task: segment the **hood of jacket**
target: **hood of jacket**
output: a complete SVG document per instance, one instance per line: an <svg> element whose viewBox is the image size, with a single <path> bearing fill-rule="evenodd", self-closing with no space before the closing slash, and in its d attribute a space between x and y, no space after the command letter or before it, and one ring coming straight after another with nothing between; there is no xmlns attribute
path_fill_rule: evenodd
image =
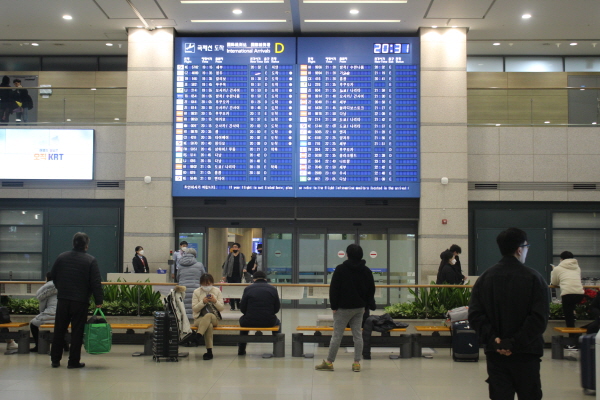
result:
<svg viewBox="0 0 600 400"><path fill-rule="evenodd" d="M576 270L579 268L578 263L576 259L566 259L562 261L561 261L558 267L560 267L571 270Z"/></svg>
<svg viewBox="0 0 600 400"><path fill-rule="evenodd" d="M178 264L181 267L188 267L193 265L197 263L198 262L196 258L191 254L184 254L182 258L179 259Z"/></svg>
<svg viewBox="0 0 600 400"><path fill-rule="evenodd" d="M36 294L37 299L41 301L48 299L49 297L56 296L58 292L53 282L54 281L47 281L43 286L39 288Z"/></svg>
<svg viewBox="0 0 600 400"><path fill-rule="evenodd" d="M343 262L343 265L347 266L354 269L358 269L366 266L366 261L363 259L357 261L348 259Z"/></svg>

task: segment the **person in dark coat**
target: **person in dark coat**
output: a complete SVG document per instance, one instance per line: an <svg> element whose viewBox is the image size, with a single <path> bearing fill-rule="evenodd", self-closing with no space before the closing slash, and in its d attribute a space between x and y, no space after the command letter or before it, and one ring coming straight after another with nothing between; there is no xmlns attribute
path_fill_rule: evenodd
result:
<svg viewBox="0 0 600 400"><path fill-rule="evenodd" d="M333 366L345 329L348 323L352 331L354 346L354 362L351 369L355 372L361 372L360 364L363 348L363 343L361 327L366 306L375 310L375 303L374 299L375 287L373 275L363 259L363 249L358 245L352 244L347 247L346 252L348 259L336 267L330 283L329 297L334 319L334 331L330 344L328 358L314 368L320 371L333 371Z"/></svg>
<svg viewBox="0 0 600 400"><path fill-rule="evenodd" d="M546 329L549 316L549 286L538 272L524 265L529 245L526 233L518 228L509 228L498 235L497 242L503 257L498 263L485 271L477 280L473 288L469 308L469 324L479 335L481 342L485 344L490 399L496 400L513 399L516 393L519 399L537 400L542 398L540 374L540 364L544 349L543 333Z"/></svg>
<svg viewBox="0 0 600 400"><path fill-rule="evenodd" d="M462 277L462 280L466 282L467 278L464 274L463 275L461 262L459 256L462 252L462 251L461 247L455 244L452 244L450 248L448 250L454 253L455 264L453 266L453 270L454 268L456 274Z"/></svg>
<svg viewBox="0 0 600 400"><path fill-rule="evenodd" d="M9 121L10 115L15 104L12 98L12 91L5 89L0 89L0 124L7 124ZM0 86L2 88L10 88L10 78L7 76L3 76Z"/></svg>
<svg viewBox="0 0 600 400"><path fill-rule="evenodd" d="M183 257L179 259L179 268L177 271L177 281L180 286L184 286L186 289L185 291L184 304L187 316L189 320L193 320L193 308L192 304L193 294L196 289L200 287L200 277L206 273L205 268L201 262L197 261L197 253L195 249L187 247Z"/></svg>
<svg viewBox="0 0 600 400"><path fill-rule="evenodd" d="M87 319L90 297L93 293L97 309L103 306L103 291L101 283L101 277L96 258L86 252L91 241L87 234L78 231L73 238L73 250L62 253L57 258L50 273L53 279L54 284L58 292L54 334L51 352L51 364L53 368L59 368L65 342L64 337L70 323L72 328L68 368L82 368L86 365L80 362L81 348L83 342L84 328Z"/></svg>
<svg viewBox="0 0 600 400"><path fill-rule="evenodd" d="M242 283L242 280L247 272L247 265L245 255L240 252L241 245L238 243L232 243L231 250L222 266L222 281L229 283ZM232 298L230 301L230 307L231 311L234 311L237 303L239 310L240 300Z"/></svg>
<svg viewBox="0 0 600 400"><path fill-rule="evenodd" d="M149 273L149 269L148 262L146 258L143 254L144 254L144 250L142 246L136 246L135 251L135 255L132 260L132 263L135 273Z"/></svg>
<svg viewBox="0 0 600 400"><path fill-rule="evenodd" d="M446 284L462 284L463 280L462 274L457 272L454 267L455 263L455 256L453 252L448 249L440 254L441 262L438 271L436 282L437 285Z"/></svg>
<svg viewBox="0 0 600 400"><path fill-rule="evenodd" d="M243 314L240 318L240 326L245 327L271 327L279 325L280 327L278 332L272 332L275 334L281 332L281 324L276 314L280 311L280 301L277 289L267 282L265 272L261 271L256 271L253 277L254 283L245 288L243 294L240 304L240 309ZM246 355L246 343L239 343L238 348L238 355ZM241 331L240 334L244 335L248 335L248 331Z"/></svg>

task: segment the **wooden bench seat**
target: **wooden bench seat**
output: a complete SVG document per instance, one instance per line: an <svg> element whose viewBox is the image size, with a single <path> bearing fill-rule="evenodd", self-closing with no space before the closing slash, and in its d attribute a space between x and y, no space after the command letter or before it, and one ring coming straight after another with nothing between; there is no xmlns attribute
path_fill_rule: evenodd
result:
<svg viewBox="0 0 600 400"><path fill-rule="evenodd" d="M558 335L552 335L552 359L564 359L564 346L569 345L574 346L578 345L579 341L579 336L575 337ZM583 328L573 327L554 327L553 329L558 332L565 334L587 334L587 329Z"/></svg>
<svg viewBox="0 0 600 400"><path fill-rule="evenodd" d="M30 324L26 322L10 322L12 323L8 323L0 324L0 328L18 328L22 327L27 326Z"/></svg>
<svg viewBox="0 0 600 400"><path fill-rule="evenodd" d="M130 329L132 330L149 329L153 327L153 324L130 324L116 323L114 324L110 324L112 329L124 329L128 330ZM39 327L41 328L46 329L54 329L54 324L43 324ZM69 328L71 327L70 325Z"/></svg>
<svg viewBox="0 0 600 400"><path fill-rule="evenodd" d="M238 325L218 325L212 329L216 332L213 337L213 343L216 345L234 345L240 343L273 343L273 354L264 354L262 358L275 357L285 357L285 334L279 332L281 326L265 327L242 327ZM249 332L254 331L255 335L229 334L219 334L219 332ZM263 332L272 332L272 335L263 335ZM196 339L202 344L204 337ZM197 326L192 326L191 330L197 330Z"/></svg>
<svg viewBox="0 0 600 400"><path fill-rule="evenodd" d="M279 326L269 327L244 327L232 325L219 325L213 328L214 331L257 331L278 332L280 327ZM192 326L191 329L193 330L197 330L197 326Z"/></svg>
<svg viewBox="0 0 600 400"><path fill-rule="evenodd" d="M295 329L298 331L306 331L325 332L331 332L335 329L333 327L325 326L299 326ZM390 332L406 332L407 328L396 328L389 331ZM351 328L346 327L344 331L351 331Z"/></svg>
<svg viewBox="0 0 600 400"><path fill-rule="evenodd" d="M18 350L7 350L4 354L12 354L16 353L21 354L25 354L29 353L29 329L20 329L16 332L0 332L0 340L5 341L3 340L11 339L16 341L18 345ZM13 328L24 328L30 324L26 322L11 322L9 323L0 324L0 328L4 328L8 329Z"/></svg>
<svg viewBox="0 0 600 400"><path fill-rule="evenodd" d="M419 332L449 332L450 328L446 326L414 326L415 330Z"/></svg>
<svg viewBox="0 0 600 400"><path fill-rule="evenodd" d="M554 327L554 330L560 332L560 333L564 333L573 334L571 333L579 334L583 334L587 333L587 329L586 328L568 327Z"/></svg>

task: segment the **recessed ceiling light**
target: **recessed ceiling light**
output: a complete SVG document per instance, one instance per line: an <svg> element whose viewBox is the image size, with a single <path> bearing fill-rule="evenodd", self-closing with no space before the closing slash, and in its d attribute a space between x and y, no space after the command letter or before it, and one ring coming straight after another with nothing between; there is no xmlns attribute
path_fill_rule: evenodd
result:
<svg viewBox="0 0 600 400"><path fill-rule="evenodd" d="M192 23L282 23L289 22L286 20L252 20L241 20L230 19L226 20L191 20Z"/></svg>
<svg viewBox="0 0 600 400"><path fill-rule="evenodd" d="M407 3L407 0L304 0L303 3L339 3L337 4L344 3L390 3L394 4L401 3Z"/></svg>
<svg viewBox="0 0 600 400"><path fill-rule="evenodd" d="M550 121L546 121L543 123L548 124L550 123Z"/></svg>
<svg viewBox="0 0 600 400"><path fill-rule="evenodd" d="M592 122L592 124L596 125L598 123L596 122Z"/></svg>
<svg viewBox="0 0 600 400"><path fill-rule="evenodd" d="M359 14L359 10L355 9L351 9L349 12L354 15Z"/></svg>
<svg viewBox="0 0 600 400"><path fill-rule="evenodd" d="M304 22L311 23L361 23L365 22L366 23L398 23L402 21L400 20L359 20L345 19L343 20L304 20Z"/></svg>
<svg viewBox="0 0 600 400"><path fill-rule="evenodd" d="M522 19L528 19L532 17L531 14L523 14L522 17Z"/></svg>
<svg viewBox="0 0 600 400"><path fill-rule="evenodd" d="M92 91L98 90L95 88L91 88Z"/></svg>
<svg viewBox="0 0 600 400"><path fill-rule="evenodd" d="M434 25L434 26L431 27L434 28L434 29L438 27Z"/></svg>
<svg viewBox="0 0 600 400"><path fill-rule="evenodd" d="M114 118L115 121L119 121L121 119L119 118Z"/></svg>
<svg viewBox="0 0 600 400"><path fill-rule="evenodd" d="M66 119L67 122L71 122L71 119Z"/></svg>
<svg viewBox="0 0 600 400"><path fill-rule="evenodd" d="M32 46L39 46L39 44L37 43L31 43Z"/></svg>
<svg viewBox="0 0 600 400"><path fill-rule="evenodd" d="M502 44L498 42L497 42L492 44L495 46L498 46Z"/></svg>
<svg viewBox="0 0 600 400"><path fill-rule="evenodd" d="M62 18L66 20L71 20L74 18L70 15L63 15Z"/></svg>
<svg viewBox="0 0 600 400"><path fill-rule="evenodd" d="M242 14L242 10L240 9L234 9L232 12L237 15Z"/></svg>
<svg viewBox="0 0 600 400"><path fill-rule="evenodd" d="M501 126L501 124L495 124L495 126Z"/></svg>
<svg viewBox="0 0 600 400"><path fill-rule="evenodd" d="M579 44L574 42L569 44L572 46L575 46Z"/></svg>
<svg viewBox="0 0 600 400"><path fill-rule="evenodd" d="M450 26L453 28L457 28L459 26Z"/></svg>
<svg viewBox="0 0 600 400"><path fill-rule="evenodd" d="M284 3L284 0L181 0L181 4L209 4L238 3Z"/></svg>
<svg viewBox="0 0 600 400"><path fill-rule="evenodd" d="M111 43L105 43L107 44L105 45L110 47L114 45Z"/></svg>
<svg viewBox="0 0 600 400"><path fill-rule="evenodd" d="M159 29L163 27L164 26L156 26L157 29Z"/></svg>
<svg viewBox="0 0 600 400"><path fill-rule="evenodd" d="M143 28L143 26L137 26L137 28Z"/></svg>

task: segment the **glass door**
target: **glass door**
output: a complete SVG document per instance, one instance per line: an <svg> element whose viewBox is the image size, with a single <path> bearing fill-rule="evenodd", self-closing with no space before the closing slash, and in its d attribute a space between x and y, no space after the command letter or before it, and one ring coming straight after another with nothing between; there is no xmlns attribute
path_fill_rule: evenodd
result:
<svg viewBox="0 0 600 400"><path fill-rule="evenodd" d="M362 247L367 267L369 267L373 273L374 280L376 285L384 285L388 284L388 235L382 232L378 233L368 233L364 232L359 234L359 245ZM388 289L378 289L376 292L376 304L384 306L388 304Z"/></svg>
<svg viewBox="0 0 600 400"><path fill-rule="evenodd" d="M315 233L315 231L306 231L300 230L298 234L298 283L308 283L321 284L325 283L325 230L319 233ZM305 299L299 300L299 304L306 305L319 305L323 306L326 299L313 297L309 296L310 290L305 290Z"/></svg>
<svg viewBox="0 0 600 400"><path fill-rule="evenodd" d="M356 232L339 233L331 232L327 234L326 253L326 261L327 279L325 283L328 283L337 265L341 264L346 258L346 250L347 246L356 242Z"/></svg>
<svg viewBox="0 0 600 400"><path fill-rule="evenodd" d="M263 246L263 254L267 254L263 261L267 268L267 278L273 283L294 283L292 270L293 260L293 236L292 232L278 231L273 231L267 229ZM292 304L292 300L283 298L281 301L282 304Z"/></svg>
<svg viewBox="0 0 600 400"><path fill-rule="evenodd" d="M416 235L408 233L390 233L389 237L390 249L390 255L389 270L390 268L389 280L390 284L415 284L418 280L415 272L416 258ZM400 289L398 288L393 288L389 290L389 300L390 304L403 303L413 299L407 288Z"/></svg>

